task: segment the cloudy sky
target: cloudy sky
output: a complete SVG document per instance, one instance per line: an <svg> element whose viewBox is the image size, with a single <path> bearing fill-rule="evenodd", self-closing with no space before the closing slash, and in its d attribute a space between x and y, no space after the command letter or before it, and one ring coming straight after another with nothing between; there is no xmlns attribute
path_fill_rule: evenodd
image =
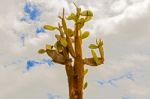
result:
<svg viewBox="0 0 150 99"><path fill-rule="evenodd" d="M84 29L91 31L90 37L84 41L83 45L84 55L86 57L91 56L90 51L87 46L91 43L95 43L93 39L97 38L101 38L104 40L105 56L105 64L95 68L87 66L84 66L89 69L89 72L85 79L88 83L88 88L84 91L85 99L150 99L150 52L150 45L149 47L150 39L150 0L79 0L75 0L79 6L83 9L89 9L93 11L94 15L93 20L86 25ZM0 99L68 99L67 90L67 82L64 67L60 65L52 63L50 58L45 55L38 55L37 50L44 47L46 43L47 44L54 43L54 33L43 30L42 26L45 24L57 25L58 20L57 16L61 14L62 8L65 8L67 14L74 10L73 3L72 5L73 0L5 0L1 0L0 7Z"/></svg>

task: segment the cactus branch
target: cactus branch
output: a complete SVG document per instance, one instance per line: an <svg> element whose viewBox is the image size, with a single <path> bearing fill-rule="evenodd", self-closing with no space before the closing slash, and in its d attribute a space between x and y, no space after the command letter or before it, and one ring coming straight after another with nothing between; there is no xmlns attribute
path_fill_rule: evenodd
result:
<svg viewBox="0 0 150 99"><path fill-rule="evenodd" d="M98 57L98 63L95 62L94 58L85 58L84 60L84 64L91 66L96 66L100 65L104 63L104 51L102 46L99 46L98 50L99 49L100 56L102 57Z"/></svg>
<svg viewBox="0 0 150 99"><path fill-rule="evenodd" d="M60 23L58 23L58 27L60 27L58 29L60 33L61 37L64 37L64 34L62 29Z"/></svg>
<svg viewBox="0 0 150 99"><path fill-rule="evenodd" d="M67 29L66 20L65 22L64 13L64 8L63 10L63 15L61 21L63 29L64 33L65 32L67 43L68 41L68 46L67 47L69 51L69 52L71 55L71 56L75 58L76 57L75 52L73 48L71 40L67 34L68 34L67 31L68 33ZM61 31L62 31L62 30L61 29Z"/></svg>
<svg viewBox="0 0 150 99"><path fill-rule="evenodd" d="M84 64L91 66L97 66L103 64L104 60L102 58L98 57L98 65L94 60L94 58L85 58L84 60Z"/></svg>
<svg viewBox="0 0 150 99"><path fill-rule="evenodd" d="M74 59L76 56L75 52L73 48L71 39L67 36L66 39L68 43L67 49L68 47L69 52Z"/></svg>
<svg viewBox="0 0 150 99"><path fill-rule="evenodd" d="M68 59L68 60L61 54L59 53L55 50L49 50L47 49L46 51L49 57L51 57L54 62L60 64L64 65L66 61L72 62L72 59Z"/></svg>

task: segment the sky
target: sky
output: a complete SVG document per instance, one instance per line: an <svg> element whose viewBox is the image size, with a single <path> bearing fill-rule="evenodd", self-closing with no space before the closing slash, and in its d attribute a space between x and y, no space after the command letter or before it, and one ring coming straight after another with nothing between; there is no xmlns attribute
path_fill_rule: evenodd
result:
<svg viewBox="0 0 150 99"><path fill-rule="evenodd" d="M85 39L83 43L84 57L90 57L91 55L88 45L95 42L94 39L98 38L102 38L104 42L105 56L105 61L103 65L96 67L85 66L89 71L84 80L88 82L88 86L84 93L84 98L87 99L150 99L150 60L150 48L149 44L150 40L150 0L81 0L75 0L75 1L83 10L88 9L92 10L94 16L92 20L85 25L84 30L90 31L90 38ZM46 55L40 55L37 53L38 49L43 48L46 44L50 44L54 43L55 39L53 36L57 33L47 31L42 28L44 24L57 25L59 20L57 16L61 14L63 8L65 7L66 15L75 10L73 4L73 0L1 0L0 7L0 77L0 99L68 99L67 79L66 76L65 71L63 66L53 63L50 58Z"/></svg>

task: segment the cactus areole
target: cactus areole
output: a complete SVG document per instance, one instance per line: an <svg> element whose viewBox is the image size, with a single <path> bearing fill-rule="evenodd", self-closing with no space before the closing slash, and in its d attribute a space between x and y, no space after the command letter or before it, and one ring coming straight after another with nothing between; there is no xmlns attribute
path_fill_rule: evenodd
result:
<svg viewBox="0 0 150 99"><path fill-rule="evenodd" d="M90 44L89 47L91 51L92 57L88 58L83 58L82 53L82 40L88 37L90 33L87 31L83 31L82 29L86 22L90 21L93 16L93 15L92 11L88 10L86 10L82 11L81 8L80 8L74 4L76 8L76 12L75 13L71 13L67 18L64 14L64 8L62 15L57 17L60 19L60 22L58 22L58 26L44 25L44 29L51 31L59 30L59 34L55 34L56 40L55 44L52 45L46 44L46 47L38 51L39 54L43 54L46 53L53 61L54 62L65 66L66 73L68 80L69 99L83 99L83 92L86 87L87 87L88 83L84 81L84 77L87 73L89 71L86 69L84 69L84 65L95 66L97 66L103 64L104 60L104 54L103 45L103 41L100 39L96 39L96 41L94 44ZM72 29L67 26L66 21L73 21L74 23L74 28ZM100 56L101 57L97 57L95 50L98 49Z"/></svg>

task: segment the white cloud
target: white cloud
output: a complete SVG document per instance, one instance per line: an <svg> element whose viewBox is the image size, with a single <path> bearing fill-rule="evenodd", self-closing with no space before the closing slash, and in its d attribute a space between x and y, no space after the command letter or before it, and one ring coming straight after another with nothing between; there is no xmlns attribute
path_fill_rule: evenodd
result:
<svg viewBox="0 0 150 99"><path fill-rule="evenodd" d="M127 6L127 2L124 0L119 0L115 2L114 2L110 8L113 12L118 13L122 12L124 9L125 11L125 9Z"/></svg>
<svg viewBox="0 0 150 99"><path fill-rule="evenodd" d="M112 97L116 99L120 99L124 94L128 94L134 97L137 95L141 99L144 95L145 99L148 97L149 92L148 92L150 88L146 89L144 80L147 80L147 86L149 81L148 78L139 77L137 76L142 75L147 76L149 68L149 62L150 54L149 50L150 48L148 42L150 42L149 36L150 28L150 16L149 12L150 8L150 0L112 0L108 1L104 0L93 0L92 2L89 0L85 0L83 1L78 1L78 4L82 6L82 8L88 8L92 9L94 13L94 17L92 21L88 23L86 28L92 32L92 34L90 38L86 40L84 44L87 45L92 42L94 37L101 37L104 39L106 56L105 64L99 67L95 68L88 67L90 72L87 78L90 84L87 90L85 91L87 99L98 99L101 97L107 99L112 99ZM57 25L58 19L58 13L60 14L63 7L65 8L67 13L74 9L72 4L68 5L68 3L64 0L53 0L49 1L41 0L30 0L30 2L38 6L42 13L39 17L38 21L32 22L21 22L20 19L23 15L23 6L25 2L13 0L14 1L2 0L0 8L0 35L0 46L1 44L0 53L0 89L0 98L5 99L9 99L10 97L14 99L40 99L47 98L47 93L52 91L64 97L68 96L67 95L67 83L64 68L60 67L55 64L54 68L48 68L48 66L40 66L36 67L31 71L27 73L23 74L22 72L25 68L25 63L27 58L35 59L39 59L46 56L38 55L36 52L38 49L44 47L44 44L51 43L55 40L51 37L55 35L52 33L47 33L35 36L35 26L41 26L44 24L48 24ZM107 86L101 88L100 89L96 83L97 80L102 79L108 78L112 76L119 75L127 71L131 71L136 72L135 77L136 81L131 83L126 84L126 80L119 83L120 87L118 89ZM21 46L19 36L21 32L26 33L27 37L26 38L24 47ZM23 58L19 64L12 64L14 60L18 59ZM86 56L90 56L90 54L87 50L85 45L84 47ZM125 88L131 91L128 93L124 92ZM141 70L145 72L139 73L138 74L136 70L140 71ZM9 66L6 68L2 67L5 65ZM140 84L135 83L140 81ZM129 86L128 88L128 84L132 84ZM108 91L108 94L104 93ZM126 86L121 86L123 84Z"/></svg>

